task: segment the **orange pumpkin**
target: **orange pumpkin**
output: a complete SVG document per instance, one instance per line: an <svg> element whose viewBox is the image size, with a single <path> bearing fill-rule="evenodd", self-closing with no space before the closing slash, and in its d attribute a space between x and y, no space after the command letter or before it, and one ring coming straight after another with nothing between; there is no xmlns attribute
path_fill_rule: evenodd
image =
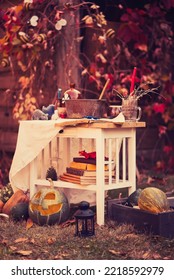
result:
<svg viewBox="0 0 174 280"><path fill-rule="evenodd" d="M17 190L10 198L5 204L2 210L2 212L8 215L10 214L12 208L17 205L17 204L21 202L25 202L29 201L29 199L27 195L21 190Z"/></svg>
<svg viewBox="0 0 174 280"><path fill-rule="evenodd" d="M0 199L0 212L1 214L4 204Z"/></svg>

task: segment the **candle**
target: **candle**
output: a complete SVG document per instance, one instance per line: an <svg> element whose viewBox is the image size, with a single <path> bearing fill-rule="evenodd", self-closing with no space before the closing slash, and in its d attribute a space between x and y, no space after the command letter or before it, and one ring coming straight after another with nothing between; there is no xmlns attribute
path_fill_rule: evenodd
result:
<svg viewBox="0 0 174 280"><path fill-rule="evenodd" d="M130 91L130 95L133 95L134 91L134 89L136 74L137 69L138 68L134 67L131 81Z"/></svg>

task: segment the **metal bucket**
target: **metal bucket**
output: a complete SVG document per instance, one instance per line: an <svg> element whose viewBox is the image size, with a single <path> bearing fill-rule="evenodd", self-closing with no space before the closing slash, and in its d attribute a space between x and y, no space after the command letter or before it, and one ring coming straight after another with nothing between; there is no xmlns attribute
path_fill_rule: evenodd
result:
<svg viewBox="0 0 174 280"><path fill-rule="evenodd" d="M107 111L107 104L106 100L90 99L68 99L70 100L65 100L65 104L67 113L67 118L71 118L76 119L87 117L99 118L104 117L104 115Z"/></svg>

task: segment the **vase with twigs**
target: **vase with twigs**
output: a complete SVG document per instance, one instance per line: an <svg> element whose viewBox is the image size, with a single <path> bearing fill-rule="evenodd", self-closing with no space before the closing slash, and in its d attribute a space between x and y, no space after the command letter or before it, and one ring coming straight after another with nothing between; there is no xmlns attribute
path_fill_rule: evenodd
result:
<svg viewBox="0 0 174 280"><path fill-rule="evenodd" d="M159 89L157 87L145 89L147 85L146 84L142 84L136 88L135 85L136 73L137 69L135 66L134 68L131 81L130 92L129 94L123 95L123 94L116 91L117 95L121 98L122 102L122 104L121 109L126 121L136 121L140 120L142 114L142 110L141 109L138 105L138 100L143 97L143 96L152 94L153 93L158 94L157 90Z"/></svg>

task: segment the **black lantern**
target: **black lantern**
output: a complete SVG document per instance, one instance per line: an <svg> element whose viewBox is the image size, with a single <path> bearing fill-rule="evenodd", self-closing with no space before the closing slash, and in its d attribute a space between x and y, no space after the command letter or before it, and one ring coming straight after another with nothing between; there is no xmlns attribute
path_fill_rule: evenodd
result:
<svg viewBox="0 0 174 280"><path fill-rule="evenodd" d="M92 236L95 234L94 223L94 212L90 209L89 208L89 203L85 201L82 201L79 206L79 209L75 212L74 216L76 220L76 230L75 235L78 236L83 237Z"/></svg>

